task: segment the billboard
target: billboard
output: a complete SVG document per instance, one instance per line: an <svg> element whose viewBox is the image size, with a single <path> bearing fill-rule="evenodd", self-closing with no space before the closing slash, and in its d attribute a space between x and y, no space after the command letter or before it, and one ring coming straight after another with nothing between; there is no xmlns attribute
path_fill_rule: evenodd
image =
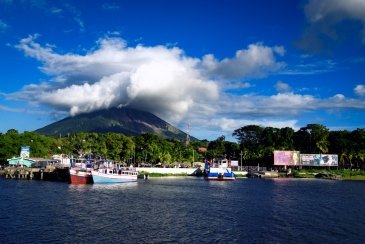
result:
<svg viewBox="0 0 365 244"><path fill-rule="evenodd" d="M238 161L234 160L232 160L231 163L231 167L237 167L238 165Z"/></svg>
<svg viewBox="0 0 365 244"><path fill-rule="evenodd" d="M299 165L300 161L300 156L299 158L300 152L298 151L274 151L274 165L290 165L292 166Z"/></svg>
<svg viewBox="0 0 365 244"><path fill-rule="evenodd" d="M300 154L300 159L301 165L306 166L338 166L338 155L332 154Z"/></svg>
<svg viewBox="0 0 365 244"><path fill-rule="evenodd" d="M20 157L25 158L29 158L30 154L30 146L21 146Z"/></svg>

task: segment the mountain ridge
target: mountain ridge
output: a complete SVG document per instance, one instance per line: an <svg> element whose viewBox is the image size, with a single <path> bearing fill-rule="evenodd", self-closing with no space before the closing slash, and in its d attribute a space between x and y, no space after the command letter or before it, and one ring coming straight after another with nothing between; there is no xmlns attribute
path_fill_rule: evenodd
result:
<svg viewBox="0 0 365 244"><path fill-rule="evenodd" d="M112 108L80 114L73 117L67 117L63 119L38 129L34 131L41 134L52 136L53 135L72 134L80 132L86 132L107 133L109 132L120 133L131 136L140 135L146 133L152 133L166 138L184 140L186 139L186 133L180 130L153 114L145 111L125 107L121 108ZM196 140L196 137L191 139Z"/></svg>

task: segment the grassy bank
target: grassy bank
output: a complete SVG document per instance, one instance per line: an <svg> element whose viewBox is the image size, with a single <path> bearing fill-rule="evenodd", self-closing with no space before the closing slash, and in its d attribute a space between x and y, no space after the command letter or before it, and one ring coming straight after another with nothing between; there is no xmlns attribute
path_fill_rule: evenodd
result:
<svg viewBox="0 0 365 244"><path fill-rule="evenodd" d="M322 173L340 176L344 180L365 180L365 171L361 171L343 170L328 170L308 169L302 169L300 170L294 170L292 175L296 178L315 178L316 174Z"/></svg>

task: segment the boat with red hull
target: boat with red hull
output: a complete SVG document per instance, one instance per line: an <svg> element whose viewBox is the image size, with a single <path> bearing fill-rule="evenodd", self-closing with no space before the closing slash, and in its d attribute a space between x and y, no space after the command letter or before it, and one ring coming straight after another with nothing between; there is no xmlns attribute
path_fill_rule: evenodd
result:
<svg viewBox="0 0 365 244"><path fill-rule="evenodd" d="M90 168L72 168L69 170L70 174L70 183L73 184L93 184L93 180L92 173Z"/></svg>

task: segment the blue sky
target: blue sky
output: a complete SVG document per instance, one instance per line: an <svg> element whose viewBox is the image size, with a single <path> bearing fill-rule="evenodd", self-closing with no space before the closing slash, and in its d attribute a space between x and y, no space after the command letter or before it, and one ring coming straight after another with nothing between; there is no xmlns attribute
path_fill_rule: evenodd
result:
<svg viewBox="0 0 365 244"><path fill-rule="evenodd" d="M215 0L211 1L199 0L175 1L171 0L97 1L0 0L0 133L14 128L20 132L35 130L67 116L118 106L129 106L151 112L184 131L190 126L190 134L200 139L214 140L223 134L228 140L235 129L251 124L281 128L288 126L296 130L310 123L320 123L333 130L365 128L365 1L355 0L280 0L276 1L262 0Z"/></svg>

